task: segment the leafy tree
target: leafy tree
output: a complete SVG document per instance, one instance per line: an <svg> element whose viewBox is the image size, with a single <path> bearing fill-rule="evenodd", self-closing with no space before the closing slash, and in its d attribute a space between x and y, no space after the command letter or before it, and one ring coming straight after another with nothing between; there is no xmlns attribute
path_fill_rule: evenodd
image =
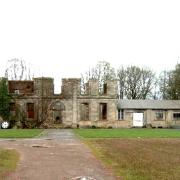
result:
<svg viewBox="0 0 180 180"><path fill-rule="evenodd" d="M0 117L1 115L3 119L9 119L10 115L9 104L11 99L9 95L8 95L7 80L8 79L2 78L0 80Z"/></svg>

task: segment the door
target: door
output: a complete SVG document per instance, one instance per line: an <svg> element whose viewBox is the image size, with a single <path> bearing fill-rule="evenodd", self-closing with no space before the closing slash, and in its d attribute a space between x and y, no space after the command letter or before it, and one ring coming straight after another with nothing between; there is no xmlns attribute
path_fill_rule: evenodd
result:
<svg viewBox="0 0 180 180"><path fill-rule="evenodd" d="M136 127L142 127L144 124L144 120L143 113L133 113L133 126Z"/></svg>

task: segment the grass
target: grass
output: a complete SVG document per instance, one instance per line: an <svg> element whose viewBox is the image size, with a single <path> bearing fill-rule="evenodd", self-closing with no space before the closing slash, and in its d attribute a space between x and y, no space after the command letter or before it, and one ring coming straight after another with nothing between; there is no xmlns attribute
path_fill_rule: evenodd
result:
<svg viewBox="0 0 180 180"><path fill-rule="evenodd" d="M127 139L123 138L119 139L86 139L86 143L90 146L95 155L101 160L109 167L113 170L117 178L121 179L132 180L152 180L156 179L161 180L167 180L171 179L175 180L179 180L180 174L180 139L171 138L167 139L168 138L140 139L134 139L136 138Z"/></svg>
<svg viewBox="0 0 180 180"><path fill-rule="evenodd" d="M4 178L10 173L16 169L17 163L19 159L19 153L15 150L8 150L0 149L0 179L3 179Z"/></svg>
<svg viewBox="0 0 180 180"><path fill-rule="evenodd" d="M31 138L39 135L43 130L39 129L5 129L7 130L0 129L0 138Z"/></svg>
<svg viewBox="0 0 180 180"><path fill-rule="evenodd" d="M75 133L84 138L139 138L137 137L142 138L180 138L180 130L170 129L74 129Z"/></svg>
<svg viewBox="0 0 180 180"><path fill-rule="evenodd" d="M175 180L179 180L180 174L180 130L166 129L76 129L75 132L78 136L82 137L84 142L88 144L95 156L104 162L113 171L116 176L116 179L137 180L152 180L156 179L161 180L167 180L171 179Z"/></svg>

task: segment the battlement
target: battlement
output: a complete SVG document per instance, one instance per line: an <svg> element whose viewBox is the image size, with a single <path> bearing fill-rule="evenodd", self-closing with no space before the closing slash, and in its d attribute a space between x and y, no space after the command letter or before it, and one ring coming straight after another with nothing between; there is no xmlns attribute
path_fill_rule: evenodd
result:
<svg viewBox="0 0 180 180"><path fill-rule="evenodd" d="M73 96L73 94L80 94L80 85L81 79L79 78L63 78L62 80L61 93L64 98L69 98Z"/></svg>
<svg viewBox="0 0 180 180"><path fill-rule="evenodd" d="M54 94L54 79L49 77L37 77L39 78L35 78L32 80L18 80L20 81L14 80L8 81L7 80L8 84L9 93L14 94L34 95L47 97L55 95ZM95 79L90 79L85 85L85 90L84 95L95 97L93 96L108 96L112 97L117 95L117 81L113 80L107 80L104 84L100 86L99 81ZM74 94L75 95L82 95L80 87L81 83L81 79L79 78L64 78L62 79L61 92L61 97L66 99L67 98L72 98Z"/></svg>
<svg viewBox="0 0 180 180"><path fill-rule="evenodd" d="M85 85L85 93L83 94L90 96L116 96L117 94L117 88L118 90L117 81L115 80L107 80L105 84L100 85L98 80L94 79L90 79Z"/></svg>
<svg viewBox="0 0 180 180"><path fill-rule="evenodd" d="M45 96L52 96L54 93L54 79L49 77L41 77L37 78L34 78L34 87L35 93L36 95Z"/></svg>

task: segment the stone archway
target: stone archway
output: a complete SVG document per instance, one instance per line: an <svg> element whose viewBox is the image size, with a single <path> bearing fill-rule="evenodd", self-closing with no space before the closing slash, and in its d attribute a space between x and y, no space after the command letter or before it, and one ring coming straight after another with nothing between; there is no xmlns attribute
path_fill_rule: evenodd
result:
<svg viewBox="0 0 180 180"><path fill-rule="evenodd" d="M63 124L63 123L65 120L65 106L62 102L58 100L59 101L52 102L49 109L50 109L51 122L53 122L55 124Z"/></svg>

